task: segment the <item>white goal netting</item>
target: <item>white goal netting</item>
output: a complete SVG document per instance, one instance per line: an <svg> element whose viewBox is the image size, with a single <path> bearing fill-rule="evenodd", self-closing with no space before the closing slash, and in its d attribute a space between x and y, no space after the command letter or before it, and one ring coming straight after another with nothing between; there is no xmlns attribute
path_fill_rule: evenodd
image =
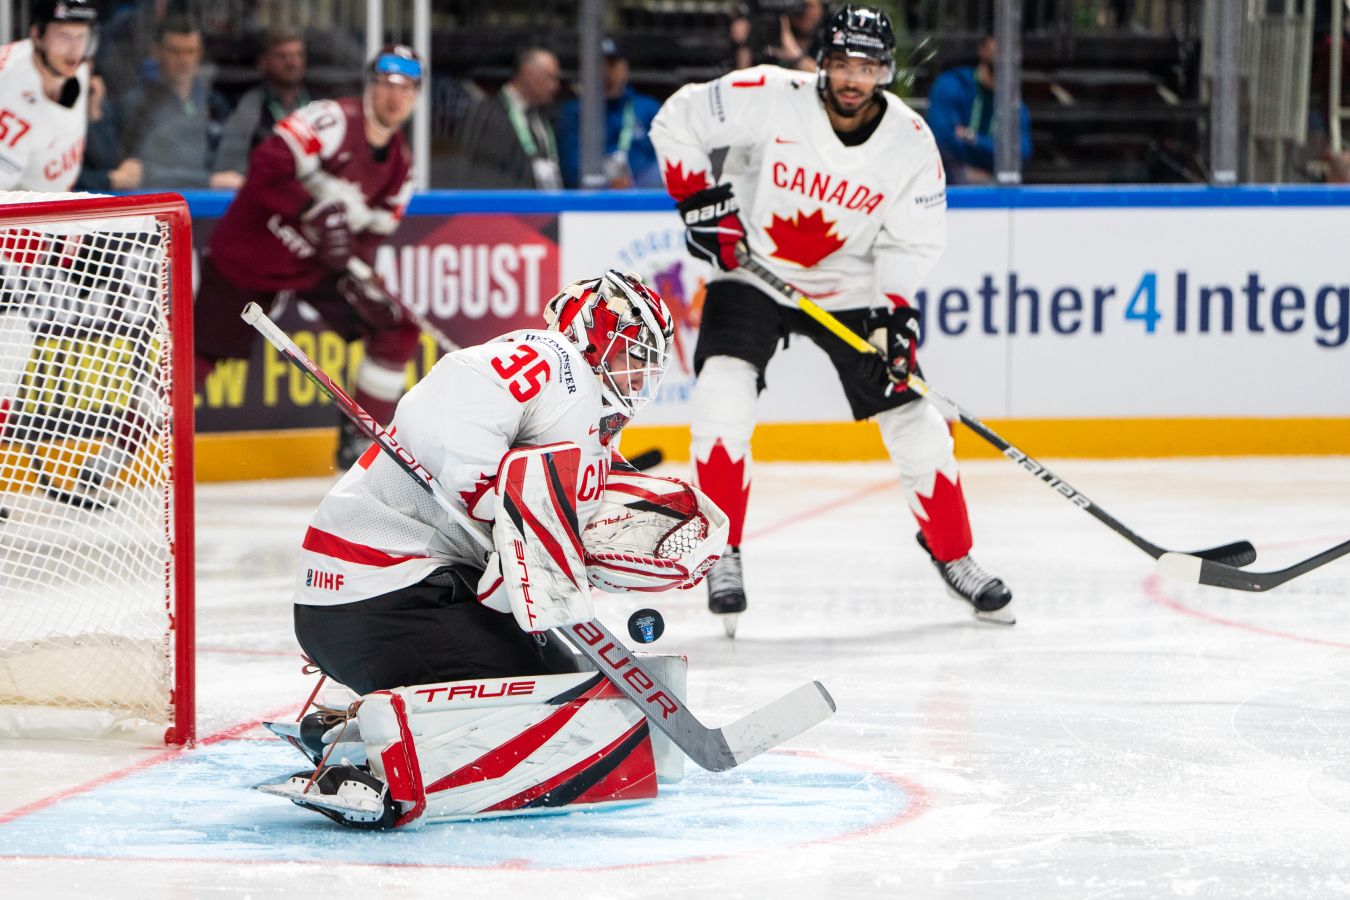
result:
<svg viewBox="0 0 1350 900"><path fill-rule="evenodd" d="M176 655L185 593L180 569L191 566L190 489L181 491L184 468L176 457L175 429L192 429L175 418L174 316L192 304L190 295L174 301L174 252L188 235L174 235L169 219L108 198L82 199L77 195L0 194L0 736L118 736L186 740L174 708L190 700L182 658ZM32 219L31 201L53 211L51 219Z"/></svg>

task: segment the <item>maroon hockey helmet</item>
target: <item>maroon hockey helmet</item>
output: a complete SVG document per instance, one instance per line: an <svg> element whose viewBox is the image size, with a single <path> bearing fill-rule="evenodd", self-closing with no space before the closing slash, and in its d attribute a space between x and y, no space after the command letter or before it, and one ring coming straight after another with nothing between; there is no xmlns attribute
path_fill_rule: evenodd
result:
<svg viewBox="0 0 1350 900"><path fill-rule="evenodd" d="M550 330L560 332L574 344L599 378L603 397L614 411L630 419L655 394L668 363L673 339L673 318L664 301L636 275L610 270L599 277L577 281L565 287L546 304L544 316Z"/></svg>

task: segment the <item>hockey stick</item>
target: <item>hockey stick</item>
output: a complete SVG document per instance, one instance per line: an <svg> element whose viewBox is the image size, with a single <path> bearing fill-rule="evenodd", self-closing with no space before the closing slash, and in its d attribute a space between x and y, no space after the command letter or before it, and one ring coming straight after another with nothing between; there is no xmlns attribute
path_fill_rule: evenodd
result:
<svg viewBox="0 0 1350 900"><path fill-rule="evenodd" d="M708 728L600 622L594 619L561 628L571 643L697 765L711 771L725 771L792 738L829 717L835 710L835 703L821 683L815 680L722 728ZM311 379L357 427L406 472L458 523L490 553L493 540L482 524L471 519L425 467L382 426L365 411L284 333L256 304L250 302L240 314L287 359Z"/></svg>
<svg viewBox="0 0 1350 900"><path fill-rule="evenodd" d="M1182 554L1159 547L1127 527L1046 467L1016 447L961 407L952 399L934 390L919 376L910 374L908 386L918 394L930 397L956 415L963 424L1000 451L1007 458L1053 489L1055 493L1096 519L1157 561L1168 554L1200 559L1228 567L1247 565L1256 559L1255 549L1249 541L1242 541ZM861 353L880 354L880 350L846 327L836 318L764 266L743 249L738 249L739 265L767 287L782 295L840 339Z"/></svg>
<svg viewBox="0 0 1350 900"><path fill-rule="evenodd" d="M444 353L454 353L462 348L426 317L417 312L385 286L382 280L365 261L354 255L347 262L347 272L351 277L372 285L382 292L398 312L425 334L431 337Z"/></svg>
<svg viewBox="0 0 1350 900"><path fill-rule="evenodd" d="M1167 552L1157 560L1157 570L1164 576L1194 583L1250 592L1263 592L1279 586L1290 580L1320 567L1350 553L1350 541L1346 541L1284 569L1264 572L1251 572L1193 554Z"/></svg>

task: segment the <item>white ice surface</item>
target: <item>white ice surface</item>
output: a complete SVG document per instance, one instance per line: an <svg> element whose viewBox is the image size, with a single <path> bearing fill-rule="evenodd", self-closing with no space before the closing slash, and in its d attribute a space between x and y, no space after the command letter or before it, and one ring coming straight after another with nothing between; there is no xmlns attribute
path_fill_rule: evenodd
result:
<svg viewBox="0 0 1350 900"><path fill-rule="evenodd" d="M704 608L703 591L661 598L666 634L653 649L690 655L689 703L709 724L722 724L808 679L822 679L838 702L838 715L788 745L808 757L775 754L743 773L704 776L638 810L433 833L359 836L244 787L287 767L267 744L209 738L297 708L311 682L300 674L288 605L295 549L326 480L199 488L199 720L205 748L186 756L108 745L0 741L0 896L9 897L595 897L1292 897L1350 896L1350 557L1265 595L1163 582L1146 556L1005 461L964 465L979 560L1014 587L1019 624L1011 629L977 625L945 592L912 538L913 526L887 465L758 465L744 555L750 606L732 643ZM1350 537L1350 458L1149 462L1051 461L1053 470L1153 542L1181 551L1249 537L1261 553L1256 569L1278 568ZM617 631L640 602L602 595L598 611ZM196 786L213 764L223 773L213 793ZM641 822L641 835L619 836L626 822ZM798 793L787 776L816 779Z"/></svg>

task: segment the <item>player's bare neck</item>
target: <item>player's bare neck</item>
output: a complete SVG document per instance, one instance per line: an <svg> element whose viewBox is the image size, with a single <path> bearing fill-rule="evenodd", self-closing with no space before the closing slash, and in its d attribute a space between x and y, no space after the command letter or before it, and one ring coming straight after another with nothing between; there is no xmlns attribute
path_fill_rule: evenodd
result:
<svg viewBox="0 0 1350 900"><path fill-rule="evenodd" d="M39 74L44 95L53 102L60 103L62 98L65 85L67 78L58 72L48 64L44 54L39 50L33 54L33 62Z"/></svg>
<svg viewBox="0 0 1350 900"><path fill-rule="evenodd" d="M379 150L387 147L393 138L395 130L386 128L367 117L365 124L365 134L367 142L373 150Z"/></svg>

